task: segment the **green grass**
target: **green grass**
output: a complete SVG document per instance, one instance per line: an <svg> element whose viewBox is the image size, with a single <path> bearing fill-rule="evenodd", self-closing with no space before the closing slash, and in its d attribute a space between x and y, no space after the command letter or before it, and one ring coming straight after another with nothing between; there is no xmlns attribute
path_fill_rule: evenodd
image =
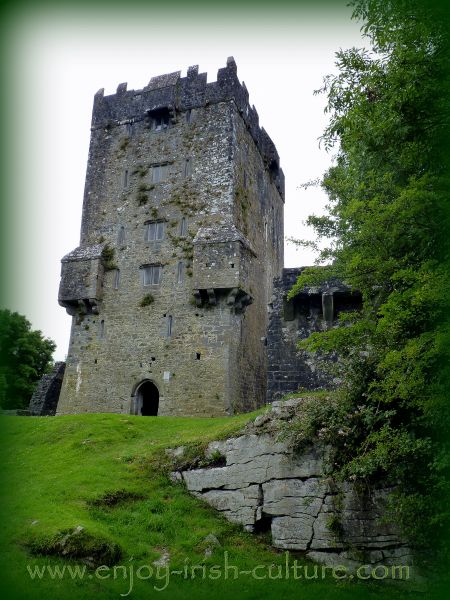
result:
<svg viewBox="0 0 450 600"><path fill-rule="evenodd" d="M3 478L2 514L1 587L7 590L6 598L69 598L75 600L119 598L130 589L129 569L150 564L166 551L170 552L170 570L183 570L186 565L223 565L226 552L230 564L237 565L240 570L250 570L259 565L284 565L285 554L270 547L268 534L252 535L229 523L212 509L187 493L181 485L171 483L166 474L167 459L163 449L183 444L205 445L209 440L225 437L238 430L248 420L249 414L228 418L201 418L139 417L110 414L96 414L44 418L2 417L2 456ZM308 581L289 578L257 580L251 577L204 579L198 569L195 579L173 574L165 591L156 591L153 586L164 587L164 581L135 579L129 598L220 599L300 598L304 600L323 600L390 597L391 589L373 584L336 581L331 578ZM98 565L95 553L108 549L111 561L127 567L127 577L123 578L123 569L117 571L118 578L113 579L111 571L101 570L102 580L95 575L95 566L89 566L83 579L69 577L51 579L47 571L42 579L31 579L26 567L85 565L82 561L54 555L65 532L72 531L77 527L84 527L72 556L85 546ZM214 534L222 544L205 560L206 535ZM142 577L147 577L148 566L139 571ZM291 562L296 558L304 564L300 556L291 555ZM396 590L395 595L401 598L404 594ZM114 559L116 550L122 554Z"/></svg>

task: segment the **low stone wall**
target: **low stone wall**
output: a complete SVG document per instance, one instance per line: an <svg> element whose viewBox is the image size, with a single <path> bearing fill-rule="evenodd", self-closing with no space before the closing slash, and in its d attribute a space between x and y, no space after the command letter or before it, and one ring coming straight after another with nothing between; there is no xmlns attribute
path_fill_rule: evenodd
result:
<svg viewBox="0 0 450 600"><path fill-rule="evenodd" d="M241 524L249 531L271 530L273 546L281 549L303 551L310 559L329 565L344 564L351 568L363 564L412 565L412 554L393 523L383 521L389 489L361 489L348 482L338 484L323 473L327 448L312 447L300 455L294 453L288 441L279 441L280 422L290 418L298 400L274 402L270 412L257 418L240 437L209 443L205 458L226 465L172 472L173 479L184 482L189 491L221 512L230 521ZM180 458L183 448L171 452Z"/></svg>
<svg viewBox="0 0 450 600"><path fill-rule="evenodd" d="M30 401L29 410L29 414L33 416L55 416L65 369L65 362L56 362L51 372L47 374L43 375Z"/></svg>

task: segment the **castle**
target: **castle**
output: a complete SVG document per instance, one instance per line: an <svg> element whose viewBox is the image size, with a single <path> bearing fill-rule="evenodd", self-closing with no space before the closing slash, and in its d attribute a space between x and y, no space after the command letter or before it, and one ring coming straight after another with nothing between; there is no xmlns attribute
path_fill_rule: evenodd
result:
<svg viewBox="0 0 450 600"><path fill-rule="evenodd" d="M120 84L115 95L105 96L102 89L95 94L79 247L63 257L59 301L72 317L72 330L57 413L112 412L140 415L221 416L254 409L298 387L319 388L325 381L312 363L296 354L295 343L301 326L300 337L336 318L335 297L343 306L351 295L341 286L319 290L306 290L301 309L286 301L287 283L292 284L300 270L283 270L283 232L284 178L276 148L265 130L259 126L257 110L249 105L245 84L239 82L235 60L229 57L225 68L218 69L217 81L208 83L206 74L191 66L184 78L177 72L152 78L144 89L127 91L127 84Z"/></svg>
<svg viewBox="0 0 450 600"><path fill-rule="evenodd" d="M247 89L238 80L235 62L231 57L212 83L193 66L183 79L178 72L152 78L148 86L139 91L127 91L126 84L119 85L115 95L105 97L101 89L95 96L82 218L80 246L63 258L59 302L73 318L70 343L57 413L118 412L147 415L219 416L258 407L265 402L267 361L265 343L273 278L280 275L283 265L283 225L284 179L275 145L258 123L257 111L249 106Z"/></svg>

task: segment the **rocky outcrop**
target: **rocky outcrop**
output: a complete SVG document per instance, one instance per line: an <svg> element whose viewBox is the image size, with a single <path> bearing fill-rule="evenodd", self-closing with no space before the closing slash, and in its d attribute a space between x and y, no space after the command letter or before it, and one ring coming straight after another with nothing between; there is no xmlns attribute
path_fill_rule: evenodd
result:
<svg viewBox="0 0 450 600"><path fill-rule="evenodd" d="M216 460L225 465L189 470L179 470L172 474L174 480L183 481L190 492L218 510L231 522L242 524L247 531L271 530L272 544L279 549L304 551L309 558L327 564L345 564L350 567L362 564L405 565L412 563L411 552L395 525L386 521L386 502L391 488L364 489L349 482L338 483L325 474L325 468L328 448L312 446L300 455L294 452L288 440L280 438L280 422L290 418L300 400L290 400L282 402L274 402L270 412L257 418L240 437L210 443L204 456L213 464Z"/></svg>

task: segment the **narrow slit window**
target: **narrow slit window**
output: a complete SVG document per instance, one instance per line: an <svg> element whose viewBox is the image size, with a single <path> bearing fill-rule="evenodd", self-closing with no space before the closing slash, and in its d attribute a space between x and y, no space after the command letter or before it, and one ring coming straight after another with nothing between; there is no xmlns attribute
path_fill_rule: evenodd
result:
<svg viewBox="0 0 450 600"><path fill-rule="evenodd" d="M99 336L102 340L104 338L105 332L105 321L103 320L101 320L99 330Z"/></svg>
<svg viewBox="0 0 450 600"><path fill-rule="evenodd" d="M186 217L182 217L180 225L180 235L181 237L185 237L187 234L187 221Z"/></svg>
<svg viewBox="0 0 450 600"><path fill-rule="evenodd" d="M133 124L130 122L126 124L126 131L127 135L131 137L133 133Z"/></svg>
<svg viewBox="0 0 450 600"><path fill-rule="evenodd" d="M119 289L120 281L120 270L118 269L116 269L114 275L114 279L113 286L115 290Z"/></svg>
<svg viewBox="0 0 450 600"><path fill-rule="evenodd" d="M197 351L196 356L196 360L200 360L201 358L201 353L198 353Z"/></svg>
<svg viewBox="0 0 450 600"><path fill-rule="evenodd" d="M172 333L173 319L171 315L168 315L167 318L167 337L171 337L172 335Z"/></svg>
<svg viewBox="0 0 450 600"><path fill-rule="evenodd" d="M146 286L155 285L159 285L161 280L162 270L162 265L148 265L141 268L143 281L143 285Z"/></svg>
<svg viewBox="0 0 450 600"><path fill-rule="evenodd" d="M125 241L125 228L124 226L120 226L118 234L118 245L123 245Z"/></svg>
<svg viewBox="0 0 450 600"><path fill-rule="evenodd" d="M188 109L186 112L186 122L189 123L191 122L191 109Z"/></svg>
<svg viewBox="0 0 450 600"><path fill-rule="evenodd" d="M177 283L179 284L183 282L184 268L184 264L181 260L179 263L178 261L177 272Z"/></svg>
<svg viewBox="0 0 450 600"><path fill-rule="evenodd" d="M126 189L128 188L128 183L129 173L128 169L125 169L123 175L123 188Z"/></svg>
<svg viewBox="0 0 450 600"><path fill-rule="evenodd" d="M165 225L164 221L150 221L145 224L145 241L150 242L160 241L164 239L165 229Z"/></svg>
<svg viewBox="0 0 450 600"><path fill-rule="evenodd" d="M277 240L276 239L275 217L275 213L273 205L272 207L272 216L271 223L272 237L272 241L273 245L275 245Z"/></svg>
<svg viewBox="0 0 450 600"><path fill-rule="evenodd" d="M187 158L185 159L184 172L184 176L186 177L190 177L192 174L192 160L191 158Z"/></svg>

